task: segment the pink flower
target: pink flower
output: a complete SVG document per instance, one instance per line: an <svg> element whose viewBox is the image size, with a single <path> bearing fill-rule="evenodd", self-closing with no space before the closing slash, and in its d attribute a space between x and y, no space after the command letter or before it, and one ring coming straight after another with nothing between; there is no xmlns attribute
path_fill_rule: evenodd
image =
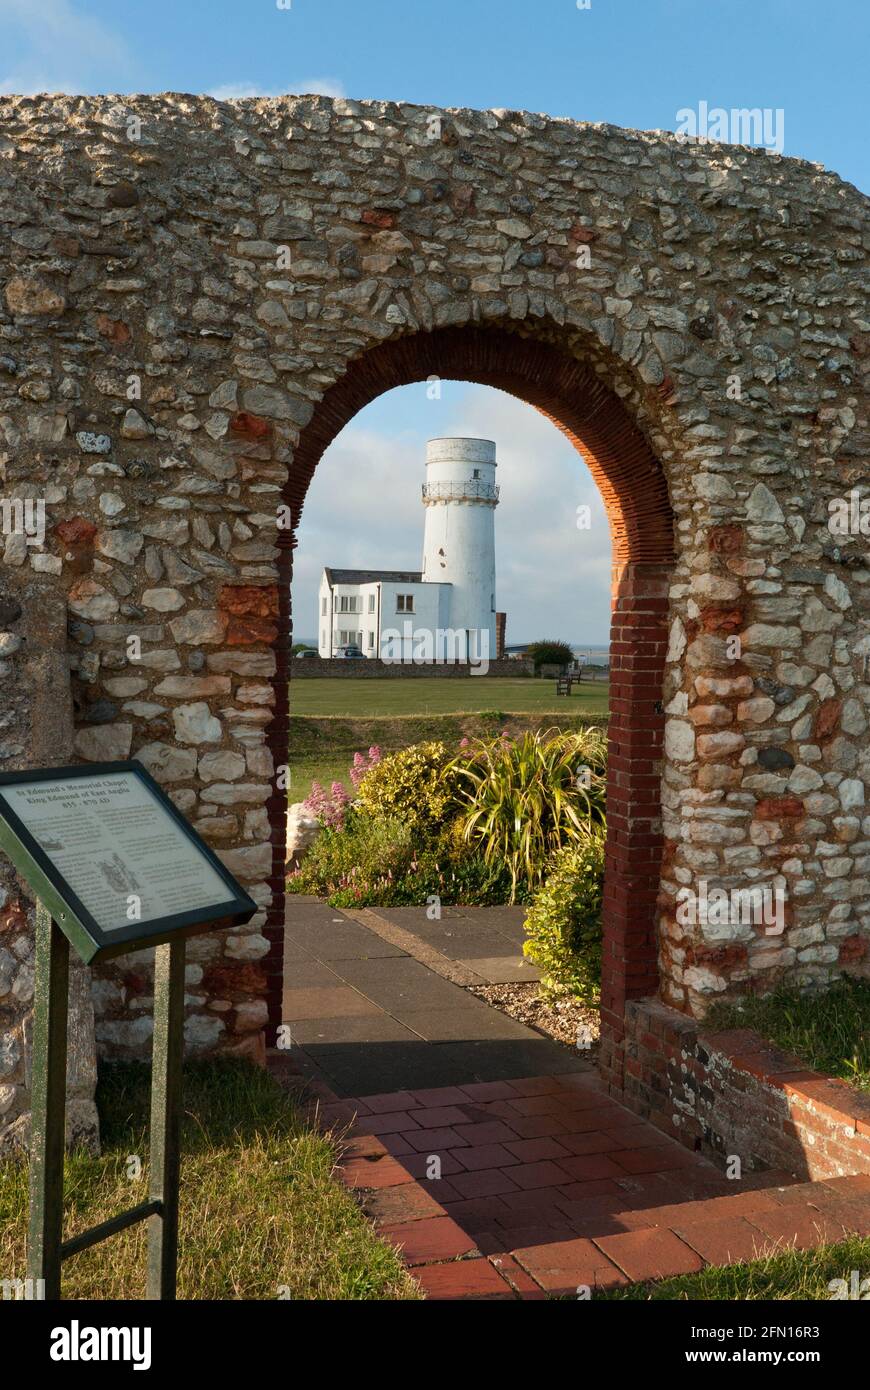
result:
<svg viewBox="0 0 870 1390"><path fill-rule="evenodd" d="M381 759L381 751L376 745L369 748L367 756L359 752L354 753L353 764L349 774L354 786L357 790L363 778Z"/></svg>
<svg viewBox="0 0 870 1390"><path fill-rule="evenodd" d="M350 796L342 783L336 781L332 783L331 795L327 794L319 783L314 780L308 798L304 801L305 808L311 812L324 827L340 830L344 828L346 808L350 800Z"/></svg>

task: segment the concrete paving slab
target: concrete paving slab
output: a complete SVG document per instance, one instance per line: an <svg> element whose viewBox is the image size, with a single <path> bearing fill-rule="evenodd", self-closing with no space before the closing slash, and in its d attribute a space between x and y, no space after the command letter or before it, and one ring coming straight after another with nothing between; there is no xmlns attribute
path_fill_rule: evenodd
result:
<svg viewBox="0 0 870 1390"><path fill-rule="evenodd" d="M285 991L317 987L341 987L343 983L339 976L324 963L308 955L305 959L285 961L284 985Z"/></svg>
<svg viewBox="0 0 870 1390"><path fill-rule="evenodd" d="M382 909L352 918L316 901L291 899L288 905L283 1020L290 1024L296 1058L305 1074L322 1078L341 1096L497 1082L507 1078L551 1076L589 1070L589 1061L489 1006L440 971L454 972L464 985L471 979L532 979L532 969L503 934L489 928L486 909L478 909L473 921L469 910L435 924L427 921L424 909ZM378 935L377 921L419 931L398 935L407 951ZM483 954L469 955L460 963L453 943L462 941ZM505 920L514 933L523 909L511 909ZM423 960L408 953L419 940Z"/></svg>
<svg viewBox="0 0 870 1390"><path fill-rule="evenodd" d="M475 1042L483 1039L528 1040L529 1030L521 1023L484 1005L481 1010L420 1008L403 1011L401 1016L403 1024L431 1042Z"/></svg>
<svg viewBox="0 0 870 1390"><path fill-rule="evenodd" d="M379 959L385 957L405 955L403 951L347 918L336 921L309 923L292 923L291 938L318 959L324 961L356 959Z"/></svg>
<svg viewBox="0 0 870 1390"><path fill-rule="evenodd" d="M309 1019L295 1021L291 1026L291 1042L310 1051L315 1047L341 1044L420 1043L419 1035L387 1013L379 1011L373 1014L349 1015L341 1018Z"/></svg>
<svg viewBox="0 0 870 1390"><path fill-rule="evenodd" d="M313 987L284 990L282 1002L282 1011L284 1022L305 1019L339 1019L355 1015L374 1014L381 1012L372 1001L353 989L340 984L336 987Z"/></svg>
<svg viewBox="0 0 870 1390"><path fill-rule="evenodd" d="M413 1007L459 1008L470 1007L478 1002L465 991L436 975L420 962L406 957L364 961L359 960L335 962L343 979L364 993L371 999L400 1018L403 1011Z"/></svg>
<svg viewBox="0 0 870 1390"><path fill-rule="evenodd" d="M427 929L420 928L412 933L413 937L434 947L452 959L518 954L501 934L462 923L451 922L447 923L442 922Z"/></svg>

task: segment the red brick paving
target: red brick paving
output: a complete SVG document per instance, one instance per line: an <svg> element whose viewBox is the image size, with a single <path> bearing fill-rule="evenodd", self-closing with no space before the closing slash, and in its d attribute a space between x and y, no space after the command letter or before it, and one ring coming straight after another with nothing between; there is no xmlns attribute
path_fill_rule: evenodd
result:
<svg viewBox="0 0 870 1390"><path fill-rule="evenodd" d="M521 1266L525 1268L542 1288L552 1294L577 1294L581 1288L604 1289L626 1284L628 1279L591 1239L575 1239L568 1241L549 1243L517 1250L514 1257Z"/></svg>
<svg viewBox="0 0 870 1390"><path fill-rule="evenodd" d="M676 1233L709 1264L716 1265L749 1261L759 1257L764 1252L765 1238L762 1232L743 1217L698 1222L694 1224L687 1218L681 1218Z"/></svg>
<svg viewBox="0 0 870 1390"><path fill-rule="evenodd" d="M404 1260L409 1265L432 1263L455 1259L470 1254L479 1254L475 1242L449 1217L434 1217L381 1227L380 1234L402 1250Z"/></svg>
<svg viewBox="0 0 870 1390"><path fill-rule="evenodd" d="M415 1276L428 1296L437 1299L463 1299L512 1298L514 1294L511 1287L489 1260L481 1258L423 1266L415 1270Z"/></svg>
<svg viewBox="0 0 870 1390"><path fill-rule="evenodd" d="M870 1234L870 1174L803 1184L784 1173L748 1174L742 1182L729 1181L716 1168L610 1099L593 1073L400 1092L321 1106L321 1115L341 1127L355 1114L355 1131L346 1141L340 1170L346 1182L359 1192L383 1236L397 1245L428 1297L436 1299L523 1299L585 1296L585 1291L697 1271L707 1264L735 1263L788 1247L807 1248L842 1239L845 1233ZM429 1179L433 1157L440 1161L440 1178Z"/></svg>
<svg viewBox="0 0 870 1390"><path fill-rule="evenodd" d="M642 1281L698 1271L703 1267L704 1260L671 1230L659 1226L597 1237L595 1244L633 1281Z"/></svg>

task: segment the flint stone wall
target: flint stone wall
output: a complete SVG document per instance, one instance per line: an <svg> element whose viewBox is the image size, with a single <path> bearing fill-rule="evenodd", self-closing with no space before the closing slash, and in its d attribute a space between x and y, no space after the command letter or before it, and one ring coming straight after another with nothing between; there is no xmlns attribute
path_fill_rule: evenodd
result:
<svg viewBox="0 0 870 1390"><path fill-rule="evenodd" d="M822 167L765 153L510 111L454 111L313 97L221 103L201 96L0 98L0 457L6 495L45 501L49 528L41 549L9 534L2 560L7 590L47 575L66 593L77 759L140 758L254 894L262 910L248 928L198 940L189 947L187 1036L190 1047L261 1053L269 992L279 986L286 793L275 779L285 746L289 624L288 574L313 446L345 423L333 392L355 381L346 399L365 403L370 362L395 347L398 380L419 380L428 344L473 340L507 369L539 347L587 375L589 429L610 430L610 447L589 458L608 506L621 591L634 562L657 561L662 581L632 650L630 616L620 633L617 660L649 656L646 718L615 743L610 776L615 808L626 779L645 779L651 806L643 822L611 820L616 851L634 825L657 871L661 992L668 1004L701 1015L711 998L787 981L816 985L865 966L870 923L870 773L866 539L832 539L827 505L867 476L867 201ZM151 954L109 965L94 984L98 1043L107 1053L139 1054L151 1045ZM780 874L788 891L786 931L773 937L756 926L680 926L674 908L680 886L769 884ZM631 889L615 884L624 926L607 940L608 962L632 960ZM649 965L626 975L611 1002L649 990ZM625 465L628 432L626 418L653 461ZM2 635L2 680L10 683L20 652ZM575 527L570 503L554 498L554 523ZM4 938L20 920L14 902L3 909ZM20 759L3 746L0 766Z"/></svg>
<svg viewBox="0 0 870 1390"><path fill-rule="evenodd" d="M0 761L5 772L33 765L63 765L71 762L74 731L67 648L66 595L57 580L25 571L13 589L0 576L0 624L5 657L0 662L2 702L0 709ZM0 855L0 1155L28 1147L32 1046L32 1007L35 959L34 908L10 862ZM67 1093L66 1130L68 1143L98 1151L99 1127L95 1102L96 1064L91 972L71 950L70 957L67 1045Z"/></svg>

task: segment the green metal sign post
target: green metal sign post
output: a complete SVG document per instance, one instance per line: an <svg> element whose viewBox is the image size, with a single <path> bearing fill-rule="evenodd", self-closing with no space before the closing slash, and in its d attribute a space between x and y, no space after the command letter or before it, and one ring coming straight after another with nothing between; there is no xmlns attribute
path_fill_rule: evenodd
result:
<svg viewBox="0 0 870 1390"><path fill-rule="evenodd" d="M139 763L132 762L0 774L0 845L36 896L36 958L32 1055L30 1213L27 1276L48 1300L61 1298L61 1262L140 1221L148 1220L147 1299L174 1300L177 1268L184 1003L185 937L249 921L257 906ZM62 1233L70 940L86 961L105 959L156 943L148 1200L64 1242Z"/></svg>

